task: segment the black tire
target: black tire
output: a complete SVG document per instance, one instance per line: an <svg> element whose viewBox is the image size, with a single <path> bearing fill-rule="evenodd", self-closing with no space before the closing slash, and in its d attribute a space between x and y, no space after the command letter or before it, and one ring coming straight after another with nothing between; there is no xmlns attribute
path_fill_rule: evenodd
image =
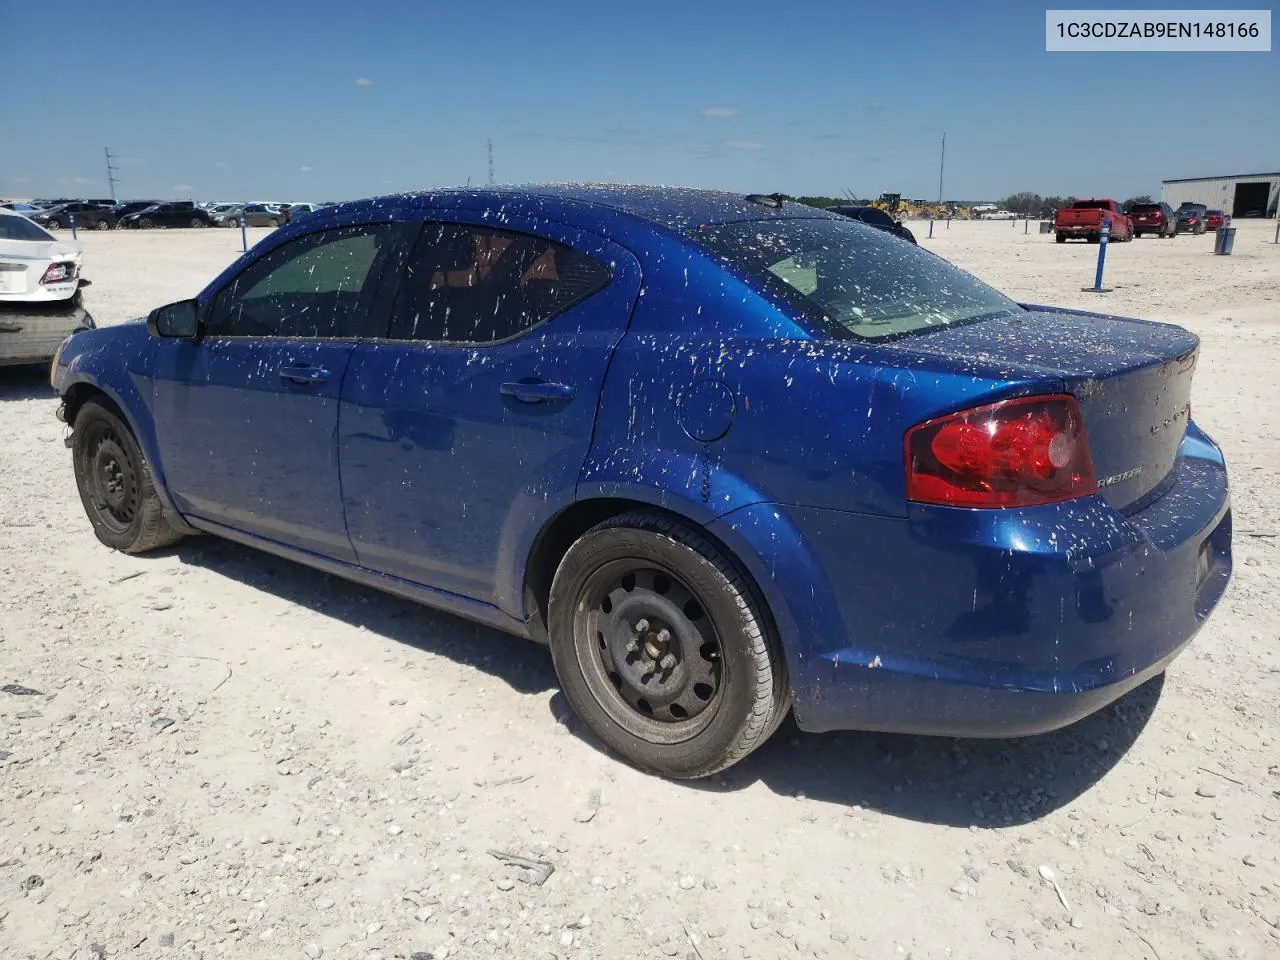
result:
<svg viewBox="0 0 1280 960"><path fill-rule="evenodd" d="M98 400L87 400L76 414L73 436L73 465L82 504L98 538L105 545L128 554L137 554L173 543L183 537L166 520L145 458L131 431L116 413Z"/></svg>
<svg viewBox="0 0 1280 960"><path fill-rule="evenodd" d="M111 229L111 223L105 219L98 219L94 225L95 229L100 230L107 230Z"/></svg>
<svg viewBox="0 0 1280 960"><path fill-rule="evenodd" d="M57 230L62 228L62 222L56 219L49 219L45 225L48 230Z"/></svg>
<svg viewBox="0 0 1280 960"><path fill-rule="evenodd" d="M142 218L137 222L137 226L142 229L150 229L155 226L154 222L149 218Z"/></svg>
<svg viewBox="0 0 1280 960"><path fill-rule="evenodd" d="M273 217L269 221L269 227L275 228L279 226L279 220Z"/></svg>
<svg viewBox="0 0 1280 960"><path fill-rule="evenodd" d="M1057 243L1061 244L1067 242L1067 236L1062 233L1057 233L1055 238Z"/></svg>
<svg viewBox="0 0 1280 960"><path fill-rule="evenodd" d="M189 224L190 228L202 228L206 226L206 222L199 218L192 218Z"/></svg>
<svg viewBox="0 0 1280 960"><path fill-rule="evenodd" d="M677 779L706 777L737 762L768 739L790 708L790 690L784 661L772 624L741 574L712 542L675 521L645 513L627 513L592 528L568 549L555 575L549 601L550 649L562 689L574 713L610 750L642 770Z"/></svg>

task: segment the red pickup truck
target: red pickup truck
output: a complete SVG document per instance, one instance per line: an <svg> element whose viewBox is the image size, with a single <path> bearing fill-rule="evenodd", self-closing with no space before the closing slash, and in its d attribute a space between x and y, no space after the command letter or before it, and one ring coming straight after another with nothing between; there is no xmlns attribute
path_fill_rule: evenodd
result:
<svg viewBox="0 0 1280 960"><path fill-rule="evenodd" d="M1123 213L1120 205L1113 200L1107 199L1077 200L1069 207L1058 210L1055 219L1054 227L1057 243L1064 243L1070 237L1081 237L1092 243L1099 242L1104 218L1110 220L1110 241L1125 242L1133 240L1133 225L1129 217Z"/></svg>

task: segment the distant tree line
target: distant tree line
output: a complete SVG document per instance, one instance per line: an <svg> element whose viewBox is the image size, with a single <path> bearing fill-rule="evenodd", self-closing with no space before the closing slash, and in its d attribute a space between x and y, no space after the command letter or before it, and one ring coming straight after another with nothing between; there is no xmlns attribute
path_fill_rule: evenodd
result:
<svg viewBox="0 0 1280 960"><path fill-rule="evenodd" d="M1000 202L1003 207L1022 216L1034 218L1048 218L1053 216L1056 210L1069 206L1076 201L1077 197L1043 196L1028 192L1021 192L1011 195ZM1153 202L1151 196L1141 195L1124 200L1122 207L1127 214L1136 204Z"/></svg>
<svg viewBox="0 0 1280 960"><path fill-rule="evenodd" d="M1043 196L1029 192L1018 192L998 202L1000 206L1023 217L1036 218L1052 218L1057 210L1070 205L1078 199L1073 196ZM843 198L819 196L799 196L796 201L815 207L822 208L845 204L868 204L870 200L852 200L847 197ZM1140 195L1125 200L1122 207L1127 214L1135 204L1154 202L1149 195Z"/></svg>

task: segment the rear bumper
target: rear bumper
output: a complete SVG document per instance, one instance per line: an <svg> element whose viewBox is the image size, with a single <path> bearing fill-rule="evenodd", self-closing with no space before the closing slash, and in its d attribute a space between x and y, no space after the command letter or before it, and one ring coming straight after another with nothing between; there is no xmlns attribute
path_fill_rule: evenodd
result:
<svg viewBox="0 0 1280 960"><path fill-rule="evenodd" d="M774 549L771 590L779 591L786 611L777 617L787 654L798 724L806 730L860 729L955 736L1004 737L1045 732L1086 716L1159 673L1184 649L1223 594L1231 574L1231 522L1225 465L1217 448L1192 425L1182 447L1174 482L1163 496L1137 513L1124 515L1097 498L1037 508L989 511L913 506L905 520L822 510L765 506L768 515L785 515L807 557L799 564ZM768 521L754 506L722 518L740 536Z"/></svg>
<svg viewBox="0 0 1280 960"><path fill-rule="evenodd" d="M19 303L0 300L0 366L45 362L53 357L58 347L68 335L78 330L93 327L93 321L74 292L70 297L54 301Z"/></svg>

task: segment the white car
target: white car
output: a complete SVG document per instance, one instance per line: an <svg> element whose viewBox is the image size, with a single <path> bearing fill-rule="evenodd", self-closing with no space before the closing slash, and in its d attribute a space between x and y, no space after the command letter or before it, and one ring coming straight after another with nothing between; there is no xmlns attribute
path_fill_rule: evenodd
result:
<svg viewBox="0 0 1280 960"><path fill-rule="evenodd" d="M93 322L82 306L78 294L81 286L82 246L80 242L60 239L25 217L8 209L0 208L0 365L45 361L51 358L63 339L76 330L94 326Z"/></svg>
<svg viewBox="0 0 1280 960"><path fill-rule="evenodd" d="M77 293L82 262L82 244L78 241L62 240L21 214L0 207L0 302L44 302L71 299Z"/></svg>

